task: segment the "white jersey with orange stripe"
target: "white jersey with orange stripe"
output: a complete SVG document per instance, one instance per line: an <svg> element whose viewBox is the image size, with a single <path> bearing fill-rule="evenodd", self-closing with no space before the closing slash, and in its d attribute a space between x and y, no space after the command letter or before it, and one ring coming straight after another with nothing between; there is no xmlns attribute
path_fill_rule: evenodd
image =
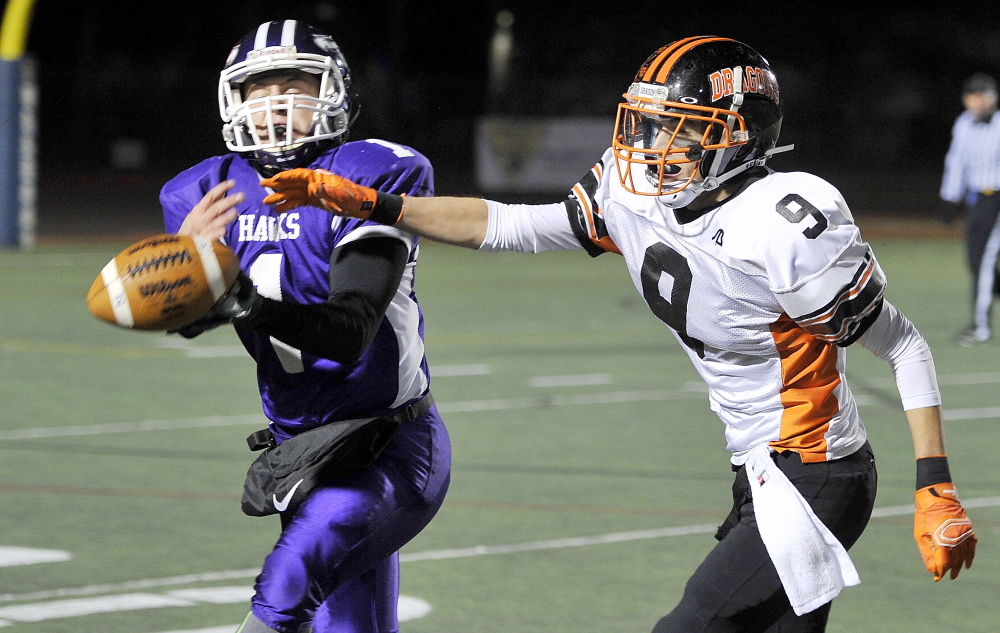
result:
<svg viewBox="0 0 1000 633"><path fill-rule="evenodd" d="M735 463L742 463L746 452L765 441L778 450L796 450L807 463L849 456L863 444L867 436L845 378L846 346L858 338L879 315L886 281L868 244L863 241L843 197L831 184L811 174L765 172L710 212L685 223L654 197L632 194L621 188L610 149L562 205L515 205L490 214L490 232L481 250L545 250L583 247L593 255L616 251L625 258L634 284L654 314L669 326L710 388L710 406L725 423L727 442Z"/></svg>
<svg viewBox="0 0 1000 633"><path fill-rule="evenodd" d="M746 451L765 441L780 450L791 449L801 453L804 461L822 461L851 455L865 442L866 434L845 377L845 348L878 314L886 281L868 245L863 240L840 193L826 181L806 173L768 173L710 212L685 224L653 197L637 196L620 189L613 169L604 176L594 198L606 224L608 235L626 260L633 282L653 312L671 327L710 389L710 405L726 425L727 444L738 464Z"/></svg>

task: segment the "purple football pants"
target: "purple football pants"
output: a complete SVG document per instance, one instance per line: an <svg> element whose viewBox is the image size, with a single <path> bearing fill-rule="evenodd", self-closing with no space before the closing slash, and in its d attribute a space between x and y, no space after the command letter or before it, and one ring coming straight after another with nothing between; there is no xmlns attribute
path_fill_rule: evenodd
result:
<svg viewBox="0 0 1000 633"><path fill-rule="evenodd" d="M256 581L252 613L265 624L283 633L294 633L311 625L313 633L397 633L398 567L398 551L430 522L444 500L449 482L451 454L449 435L434 405L423 416L401 426L374 464L350 476L334 478L314 490L290 517L282 515L283 531Z"/></svg>

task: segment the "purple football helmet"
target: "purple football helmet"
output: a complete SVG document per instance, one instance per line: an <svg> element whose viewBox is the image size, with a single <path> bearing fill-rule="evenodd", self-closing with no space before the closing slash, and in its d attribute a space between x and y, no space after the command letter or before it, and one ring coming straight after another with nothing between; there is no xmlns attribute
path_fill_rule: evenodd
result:
<svg viewBox="0 0 1000 633"><path fill-rule="evenodd" d="M271 173L307 165L328 144L344 140L350 124L351 84L349 68L336 42L329 36L306 24L292 20L265 22L246 35L231 51L220 77L218 94L223 136L228 149L239 152L253 152L255 159ZM318 97L296 94L273 96L244 100L243 84L251 75L281 70L293 70L318 75L320 82ZM274 124L274 113L280 113L290 122L294 111L308 111L313 119L308 134L293 137L292 125ZM267 133L264 141L253 121L253 114L262 114Z"/></svg>

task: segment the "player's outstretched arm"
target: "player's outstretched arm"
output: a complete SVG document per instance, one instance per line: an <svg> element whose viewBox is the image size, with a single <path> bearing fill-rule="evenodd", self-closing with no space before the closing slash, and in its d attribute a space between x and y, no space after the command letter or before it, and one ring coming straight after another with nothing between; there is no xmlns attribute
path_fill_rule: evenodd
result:
<svg viewBox="0 0 1000 633"><path fill-rule="evenodd" d="M486 239L488 223L488 212L485 200L474 198L446 197L406 197L404 211L395 225L403 230L441 242L477 250Z"/></svg>
<svg viewBox="0 0 1000 633"><path fill-rule="evenodd" d="M977 540L970 521L957 497L948 466L945 449L939 391L932 356L926 342L909 320L888 301L884 301L877 318L856 342L891 364L911 432L916 460L916 479L914 537L926 567L937 582L949 572L954 580L963 566L970 567L974 559Z"/></svg>
<svg viewBox="0 0 1000 633"><path fill-rule="evenodd" d="M958 498L950 473L944 447L940 406L910 409L906 413L913 438L916 458L917 476L915 499L914 537L926 567L937 582L950 572L950 577L955 580L963 566L968 569L972 565L978 540L971 523Z"/></svg>
<svg viewBox="0 0 1000 633"><path fill-rule="evenodd" d="M275 191L264 199L264 203L274 205L277 211L284 212L303 205L315 206L326 210L334 215L357 218L394 226L403 230L440 242L476 249L482 245L487 233L488 217L486 201L474 198L440 197L405 197L377 191L326 171L300 168L285 171L262 181L262 185Z"/></svg>

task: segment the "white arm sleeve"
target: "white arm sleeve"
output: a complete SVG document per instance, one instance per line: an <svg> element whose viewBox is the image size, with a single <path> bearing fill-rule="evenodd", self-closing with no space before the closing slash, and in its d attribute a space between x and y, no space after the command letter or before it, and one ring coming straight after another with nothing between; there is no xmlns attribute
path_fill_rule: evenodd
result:
<svg viewBox="0 0 1000 633"><path fill-rule="evenodd" d="M537 205L518 204L510 205L487 200L488 214L488 226L486 236L483 243L478 250L487 252L508 251L535 253L556 250L575 250L583 247L572 230L565 205L560 203Z"/></svg>
<svg viewBox="0 0 1000 633"><path fill-rule="evenodd" d="M888 301L884 301L880 315L857 342L878 357L888 362L892 368L904 410L940 405L941 400L932 356L928 345L912 323Z"/></svg>

